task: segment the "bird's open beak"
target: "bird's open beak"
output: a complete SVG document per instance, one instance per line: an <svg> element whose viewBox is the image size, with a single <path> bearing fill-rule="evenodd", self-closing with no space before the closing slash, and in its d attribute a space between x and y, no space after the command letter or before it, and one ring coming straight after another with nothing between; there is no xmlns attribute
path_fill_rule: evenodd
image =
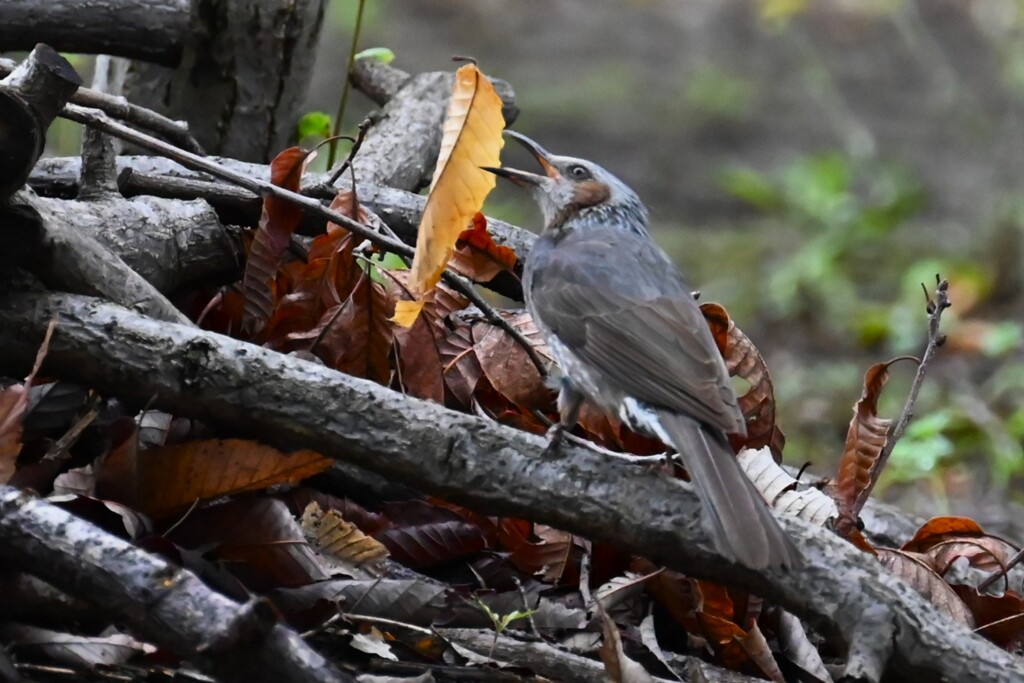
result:
<svg viewBox="0 0 1024 683"><path fill-rule="evenodd" d="M550 179L558 178L560 174L550 161L550 154L541 146L529 138L514 131L506 130L504 133L526 147L536 159L544 171L546 175L541 175L515 169L507 168L482 167L482 169L509 180L518 185L529 186L538 186Z"/></svg>

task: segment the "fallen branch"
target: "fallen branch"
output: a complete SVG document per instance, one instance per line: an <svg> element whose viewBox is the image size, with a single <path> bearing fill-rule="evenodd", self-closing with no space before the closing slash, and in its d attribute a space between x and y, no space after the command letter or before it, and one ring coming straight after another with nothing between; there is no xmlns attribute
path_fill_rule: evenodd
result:
<svg viewBox="0 0 1024 683"><path fill-rule="evenodd" d="M190 170L169 158L144 156L119 156L117 160L121 190L126 196L147 195L179 199L205 199L221 213L225 223L254 224L258 220L262 200L258 191L211 180L208 174ZM375 185L359 185L358 192L360 201L376 213L408 244L415 244L416 231L426 198L413 193ZM29 178L29 185L41 195L53 197L73 197L77 192L81 161L77 156L40 159ZM493 218L488 218L488 228L497 243L512 248L523 259L537 237L530 231ZM241 175L268 182L270 177L269 166L210 156L210 161ZM326 185L327 175L307 174L303 192L306 196L326 200L332 200L338 189ZM318 217L308 225L311 230L323 231L323 218Z"/></svg>
<svg viewBox="0 0 1024 683"><path fill-rule="evenodd" d="M280 448L308 447L487 514L519 516L608 542L694 577L743 586L813 623L838 646L855 634L859 652L872 652L871 661L886 662L885 671L909 681L930 681L939 676L958 681L1018 681L1024 672L1020 662L990 643L949 622L907 584L886 571L878 562L826 531L789 518L781 521L805 556L806 566L794 571L752 571L716 556L695 495L678 481L570 446L560 460L541 458L544 439L449 410L313 364L224 337L173 324L155 325L152 320L104 302L73 295L11 294L0 302L0 363L19 363L14 375L29 363L51 317L59 322L47 356L46 371L141 404L155 396L154 405L177 415L199 417L226 430L252 434ZM866 622L879 628L861 629Z"/></svg>
<svg viewBox="0 0 1024 683"><path fill-rule="evenodd" d="M240 605L209 589L193 573L176 567L52 505L10 487L0 486L0 556L7 565L34 575L63 590L100 605L107 614L127 625L137 638L159 645L188 659L205 672L222 681L277 683L282 680L313 683L330 683L352 680L307 646L296 633L278 624L269 606L257 601Z"/></svg>
<svg viewBox="0 0 1024 683"><path fill-rule="evenodd" d="M80 87L71 96L69 101L74 104L98 109L113 117L154 133L190 151L200 154L204 153L202 147L191 137L186 123L171 119L149 109L132 104L123 97L110 95L100 91L85 87ZM0 76L7 76L18 64L12 60L0 59Z"/></svg>
<svg viewBox="0 0 1024 683"><path fill-rule="evenodd" d="M157 319L187 325L193 324L157 290L115 254L79 229L75 222L68 222L50 212L50 205L40 202L30 190L18 193L13 199L11 208L0 212L4 225L5 239L14 245L13 253L51 288L85 294L101 296L124 306L142 311Z"/></svg>
<svg viewBox="0 0 1024 683"><path fill-rule="evenodd" d="M164 293L208 283L220 284L237 279L242 258L240 245L210 206L202 202L181 202L155 197L140 197L128 199L117 197L106 198L102 201L78 201L36 197L33 203L44 211L54 223L66 225L85 236L95 240L111 251L158 290ZM8 257L13 256L13 247L4 254Z"/></svg>

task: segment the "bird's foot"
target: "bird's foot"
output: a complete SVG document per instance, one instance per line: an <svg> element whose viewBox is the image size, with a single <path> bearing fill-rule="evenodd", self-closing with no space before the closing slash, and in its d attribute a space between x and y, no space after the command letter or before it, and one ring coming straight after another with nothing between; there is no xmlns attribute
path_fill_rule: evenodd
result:
<svg viewBox="0 0 1024 683"><path fill-rule="evenodd" d="M675 477L676 473L676 459L678 454L671 452L666 452L664 461L662 463L662 471L670 477Z"/></svg>
<svg viewBox="0 0 1024 683"><path fill-rule="evenodd" d="M561 457L562 453L562 446L565 435L565 427L560 423L556 423L548 429L547 436L549 440L547 445L542 453L542 457L552 459Z"/></svg>

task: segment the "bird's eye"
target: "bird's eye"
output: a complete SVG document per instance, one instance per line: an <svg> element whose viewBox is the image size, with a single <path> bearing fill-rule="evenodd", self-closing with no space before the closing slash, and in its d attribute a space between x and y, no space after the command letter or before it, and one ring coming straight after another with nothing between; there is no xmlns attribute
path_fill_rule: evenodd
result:
<svg viewBox="0 0 1024 683"><path fill-rule="evenodd" d="M579 180L583 180L591 178L591 174L587 168L578 164L573 164L567 170L568 174L574 179Z"/></svg>

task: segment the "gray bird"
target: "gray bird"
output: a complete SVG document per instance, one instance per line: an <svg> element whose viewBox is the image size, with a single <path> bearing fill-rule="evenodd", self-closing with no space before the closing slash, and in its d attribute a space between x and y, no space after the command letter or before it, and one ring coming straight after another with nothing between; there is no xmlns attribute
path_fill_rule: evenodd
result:
<svg viewBox="0 0 1024 683"><path fill-rule="evenodd" d="M575 424L581 402L585 398L638 431L677 449L702 501L719 553L752 568L798 565L800 556L736 460L725 434L746 434L745 424L724 363L690 289L665 252L656 245L649 234L647 210L634 191L602 167L582 159L552 155L524 135L506 132L533 153L545 175L507 168L485 169L532 190L544 216L545 227L525 262L523 282L526 304L562 370L558 404L561 420L553 429L550 450L557 447L563 430Z"/></svg>

